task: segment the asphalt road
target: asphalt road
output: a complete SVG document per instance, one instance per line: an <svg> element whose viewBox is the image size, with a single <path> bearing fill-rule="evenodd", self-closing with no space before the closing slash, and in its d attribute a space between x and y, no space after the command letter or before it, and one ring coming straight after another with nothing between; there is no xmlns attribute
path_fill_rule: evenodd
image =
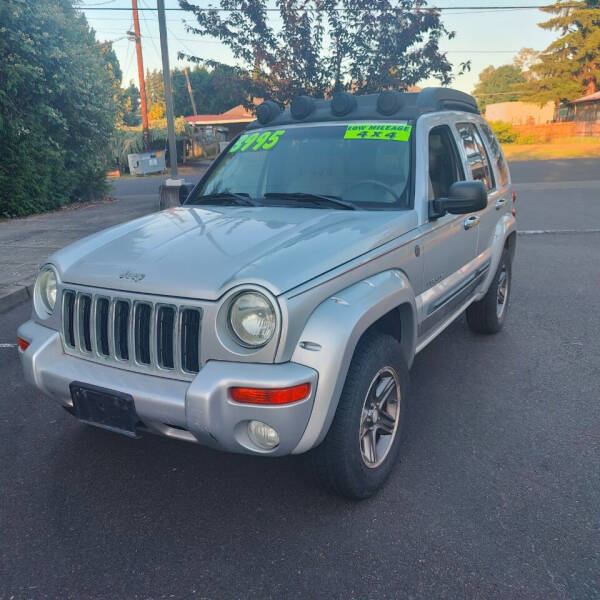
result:
<svg viewBox="0 0 600 600"><path fill-rule="evenodd" d="M473 335L461 318L417 357L412 372L412 394L401 460L384 491L362 504L347 502L317 488L305 474L300 458L265 459L222 454L194 445L148 436L135 441L83 426L23 382L15 347L0 348L0 599L13 598L407 598L600 599L600 419L599 332L600 233L520 234L518 242L512 303L506 328L491 338ZM600 225L600 160L589 164L520 163L514 167L521 230L596 228ZM0 317L0 343L14 343L17 325L28 317L29 307L22 306ZM564 189L569 181L580 186L583 179L590 182L573 207L574 195Z"/></svg>

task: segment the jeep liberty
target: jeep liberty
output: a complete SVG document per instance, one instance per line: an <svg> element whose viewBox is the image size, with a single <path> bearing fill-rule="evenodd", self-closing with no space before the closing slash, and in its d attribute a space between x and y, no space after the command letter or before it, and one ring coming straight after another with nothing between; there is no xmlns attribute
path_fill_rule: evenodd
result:
<svg viewBox="0 0 600 600"><path fill-rule="evenodd" d="M32 318L19 328L20 356L27 380L83 422L133 437L150 432L227 451L266 456L305 454L314 474L340 494L356 499L370 496L383 485L397 460L408 399L409 370L415 355L466 310L467 324L484 335L499 331L506 319L516 238L516 223L508 167L499 144L469 95L445 88L427 88L416 94L391 91L362 96L341 93L328 100L298 96L285 111L270 101L257 107L257 118L221 153L181 206L152 214L92 235L54 253L41 268L34 290Z"/></svg>

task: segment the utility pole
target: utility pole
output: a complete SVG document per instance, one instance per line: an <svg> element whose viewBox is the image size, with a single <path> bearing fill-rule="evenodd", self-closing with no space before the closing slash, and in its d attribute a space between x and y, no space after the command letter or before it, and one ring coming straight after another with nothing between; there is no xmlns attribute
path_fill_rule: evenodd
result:
<svg viewBox="0 0 600 600"><path fill-rule="evenodd" d="M187 69L187 67L184 67L184 73L186 80L188 92L190 99L194 115L198 115L197 111L190 81Z"/></svg>
<svg viewBox="0 0 600 600"><path fill-rule="evenodd" d="M137 0L132 0L132 7L134 26L134 31L137 59L140 94L141 113L142 117L143 134L145 150L150 151L150 141L146 94L145 87L143 61L142 54L140 28L139 26Z"/></svg>
<svg viewBox="0 0 600 600"><path fill-rule="evenodd" d="M176 180L178 175L177 162L177 156L175 134L174 124L173 103L167 39L164 0L157 0L160 40L162 60L162 65L165 93L169 151L169 153L172 179Z"/></svg>

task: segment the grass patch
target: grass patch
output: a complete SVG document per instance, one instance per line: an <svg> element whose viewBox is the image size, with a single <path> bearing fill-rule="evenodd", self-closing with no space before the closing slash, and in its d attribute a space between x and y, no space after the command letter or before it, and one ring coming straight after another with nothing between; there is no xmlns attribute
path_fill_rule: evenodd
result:
<svg viewBox="0 0 600 600"><path fill-rule="evenodd" d="M577 137L573 138L565 138L557 139L547 143L531 144L506 143L501 145L507 159L511 161L538 160L563 159L586 158L600 158L600 138L596 137Z"/></svg>

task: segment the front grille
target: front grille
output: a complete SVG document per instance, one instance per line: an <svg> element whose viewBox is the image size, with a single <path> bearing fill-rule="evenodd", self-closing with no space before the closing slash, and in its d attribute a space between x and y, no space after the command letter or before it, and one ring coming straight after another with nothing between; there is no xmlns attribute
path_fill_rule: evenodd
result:
<svg viewBox="0 0 600 600"><path fill-rule="evenodd" d="M113 361L124 367L128 365L137 370L152 370L166 373L192 375L200 370L200 344L202 309L198 307L154 302L134 298L112 297L65 289L62 298L62 336L67 351L101 361Z"/></svg>

